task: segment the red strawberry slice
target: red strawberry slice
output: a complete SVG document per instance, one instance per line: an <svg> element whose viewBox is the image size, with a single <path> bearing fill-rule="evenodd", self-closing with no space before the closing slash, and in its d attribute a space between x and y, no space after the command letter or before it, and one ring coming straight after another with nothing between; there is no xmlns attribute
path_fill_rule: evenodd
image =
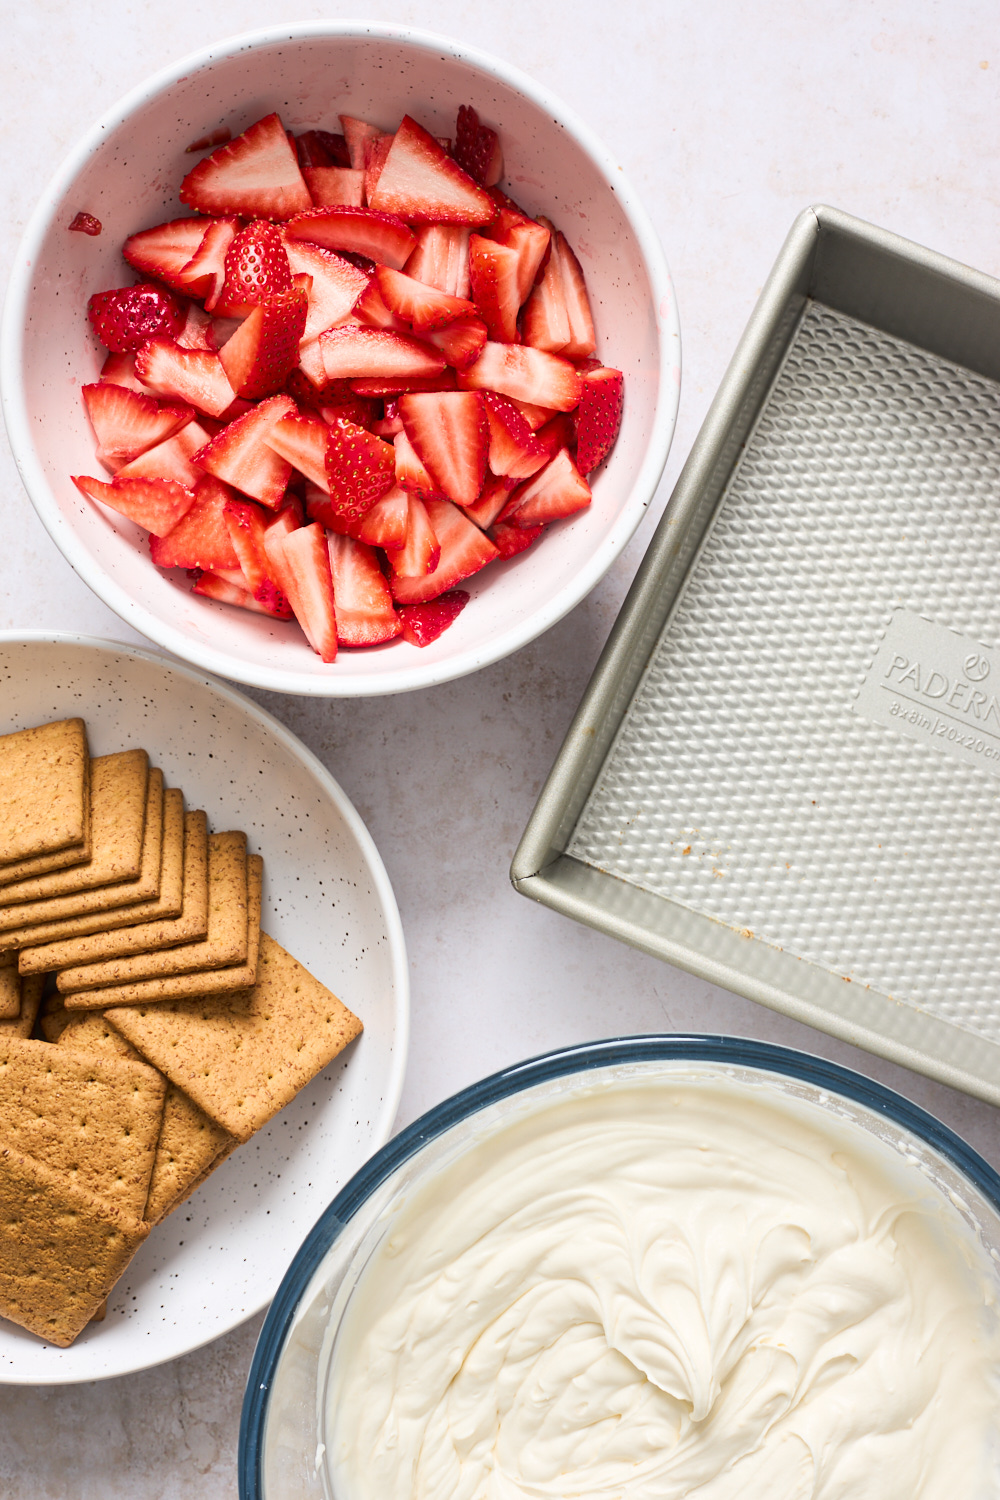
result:
<svg viewBox="0 0 1000 1500"><path fill-rule="evenodd" d="M245 317L269 296L286 291L292 286L292 273L280 230L268 220L256 220L242 229L235 235L226 251L224 260L225 280L216 310L219 315Z"/></svg>
<svg viewBox="0 0 1000 1500"><path fill-rule="evenodd" d="M580 378L575 368L568 360L526 345L515 346L494 342L487 342L480 357L458 376L460 389L490 389L514 399L548 407L557 411L571 411L578 405L582 388Z"/></svg>
<svg viewBox="0 0 1000 1500"><path fill-rule="evenodd" d="M395 483L395 455L393 447L352 422L343 419L330 427L326 457L326 481L334 513L350 524L359 522L374 502Z"/></svg>
<svg viewBox="0 0 1000 1500"><path fill-rule="evenodd" d="M277 618L288 619L292 614L291 606L274 580L265 547L265 536L268 520L272 520L258 505L233 497L224 505L224 518L233 548L238 558L247 589L260 607Z"/></svg>
<svg viewBox="0 0 1000 1500"><path fill-rule="evenodd" d="M483 400L476 392L408 393L400 397L398 407L405 431L417 455L441 492L461 505L471 505L479 496L485 475L489 435Z"/></svg>
<svg viewBox="0 0 1000 1500"><path fill-rule="evenodd" d="M382 299L388 309L412 325L415 332L420 333L453 323L456 319L475 317L476 307L467 300L443 292L405 274L380 265L376 268L375 277Z"/></svg>
<svg viewBox="0 0 1000 1500"><path fill-rule="evenodd" d="M401 606L398 613L403 638L414 646L425 647L438 638L455 620L469 601L470 596L465 590L453 589L430 601Z"/></svg>
<svg viewBox="0 0 1000 1500"><path fill-rule="evenodd" d="M495 211L488 194L472 180L425 129L407 115L396 132L373 194L369 198L370 208L399 216L413 223L438 222L476 224L488 223Z"/></svg>
<svg viewBox="0 0 1000 1500"><path fill-rule="evenodd" d="M134 286L114 289L92 295L88 303L88 314L95 333L105 347L113 352L132 352L146 340L159 335L172 339L184 327L185 313L178 299L166 288L150 283L140 283Z"/></svg>
<svg viewBox="0 0 1000 1500"><path fill-rule="evenodd" d="M161 405L150 397L123 386L107 382L83 385L82 391L89 417L98 440L97 457L108 468L114 471L157 444L164 441L187 424L195 414L189 405Z"/></svg>
<svg viewBox="0 0 1000 1500"><path fill-rule="evenodd" d="M195 491L169 480L155 479L116 479L110 483L84 476L72 476L74 484L88 498L101 503L140 525L155 536L165 536L183 517L195 501Z"/></svg>
<svg viewBox="0 0 1000 1500"><path fill-rule="evenodd" d="M354 395L349 392L345 395L339 395L327 402L321 402L318 413L330 427L343 418L359 426L364 427L371 431L375 430L376 412L381 409L382 403Z"/></svg>
<svg viewBox="0 0 1000 1500"><path fill-rule="evenodd" d="M511 402L524 417L530 429L535 433L551 420L556 413L550 408L519 400L513 397L507 397Z"/></svg>
<svg viewBox="0 0 1000 1500"><path fill-rule="evenodd" d="M369 378L382 381L437 376L445 369L446 361L439 353L418 340L393 332L362 327L346 326L330 329L319 337L327 379Z"/></svg>
<svg viewBox="0 0 1000 1500"><path fill-rule="evenodd" d="M454 370L445 368L440 375L385 378L356 378L349 381L350 388L356 395L367 398L388 398L393 399L405 392L454 390L456 386Z"/></svg>
<svg viewBox="0 0 1000 1500"><path fill-rule="evenodd" d="M393 214L345 205L319 208L297 215L285 227L286 241L301 240L331 250L362 255L369 259L396 269L401 268L415 247L416 237L404 221Z"/></svg>
<svg viewBox="0 0 1000 1500"><path fill-rule="evenodd" d="M564 447L570 449L571 453L575 451L577 438L574 417L566 413L558 413L535 432L534 436L536 441L546 454L547 460L552 458Z"/></svg>
<svg viewBox="0 0 1000 1500"><path fill-rule="evenodd" d="M518 299L520 304L525 301L545 266L550 249L551 233L547 226L529 218L501 194L495 191L492 195L499 203L497 218L481 232L484 236L514 250L518 259Z"/></svg>
<svg viewBox="0 0 1000 1500"><path fill-rule="evenodd" d="M283 220L310 208L311 199L293 149L277 114L271 114L252 125L239 137L219 147L195 166L183 180L179 194L182 202L202 213L213 214L237 214L244 217Z"/></svg>
<svg viewBox="0 0 1000 1500"><path fill-rule="evenodd" d="M461 318L443 328L428 332L423 337L437 348L454 369L463 370L478 359L487 341L488 333L485 323L478 317Z"/></svg>
<svg viewBox="0 0 1000 1500"><path fill-rule="evenodd" d="M478 527L450 502L431 500L426 503L428 518L441 546L441 555L437 567L429 574L419 577L393 575L390 581L393 597L400 605L422 602L439 596L498 557L497 549ZM411 496L411 504L419 504Z"/></svg>
<svg viewBox="0 0 1000 1500"><path fill-rule="evenodd" d="M302 172L315 207L353 206L360 207L365 205L364 186L364 172L345 167L331 166L302 167Z"/></svg>
<svg viewBox="0 0 1000 1500"><path fill-rule="evenodd" d="M197 253L213 221L198 217L186 217L148 228L128 237L121 248L124 258L134 269L147 276L154 276L175 289L185 290L181 275Z"/></svg>
<svg viewBox="0 0 1000 1500"><path fill-rule="evenodd" d="M216 602L232 605L258 613L273 616L273 612L257 599L245 588L231 581L224 576L210 571L201 571L192 589L193 593Z"/></svg>
<svg viewBox="0 0 1000 1500"><path fill-rule="evenodd" d="M195 420L191 420L168 439L148 449L119 470L116 478L153 478L171 480L189 488L195 487L202 476L201 469L191 461L209 438L209 433Z"/></svg>
<svg viewBox="0 0 1000 1500"><path fill-rule="evenodd" d="M523 527L499 522L490 530L490 536L497 548L501 560L506 560L528 549L538 538L545 529L544 524Z"/></svg>
<svg viewBox="0 0 1000 1500"><path fill-rule="evenodd" d="M376 127L355 117L341 114L339 118L348 153L350 168L364 170L366 145L380 138L385 133Z"/></svg>
<svg viewBox="0 0 1000 1500"><path fill-rule="evenodd" d="M185 321L183 327L177 336L176 342L183 348L216 351L216 322L196 301L189 301L185 309Z"/></svg>
<svg viewBox="0 0 1000 1500"><path fill-rule="evenodd" d="M417 229L417 244L405 264L406 275L452 295L467 299L471 293L469 270L469 239L471 231L467 225L428 224Z"/></svg>
<svg viewBox="0 0 1000 1500"><path fill-rule="evenodd" d="M283 535L306 524L305 510L301 498L290 490L285 496L275 515L264 518L267 532L276 530ZM306 490L310 489L307 481Z"/></svg>
<svg viewBox="0 0 1000 1500"><path fill-rule="evenodd" d="M489 467L496 474L517 479L530 477L542 467L551 455L533 433L519 410L507 398L488 391L483 395L489 428Z"/></svg>
<svg viewBox="0 0 1000 1500"><path fill-rule="evenodd" d="M119 385L144 394L145 388L135 374L135 360L133 354L121 354L109 353L100 371L100 381Z"/></svg>
<svg viewBox="0 0 1000 1500"><path fill-rule="evenodd" d="M185 149L186 154L196 153L230 140L233 136L229 127L219 126L189 144Z"/></svg>
<svg viewBox="0 0 1000 1500"><path fill-rule="evenodd" d="M484 532L490 528L505 508L512 492L516 488L518 480L502 476L498 476L488 472L479 498L474 505L466 508L465 512Z"/></svg>
<svg viewBox="0 0 1000 1500"><path fill-rule="evenodd" d="M524 343L551 353L560 353L573 360L581 359L593 353L596 347L595 331L581 267L563 235L557 231L552 238L550 257L542 277L525 306L522 325Z"/></svg>
<svg viewBox="0 0 1000 1500"><path fill-rule="evenodd" d="M78 211L67 227L70 231L79 232L95 237L101 234L103 226L100 220L90 213L83 211Z"/></svg>
<svg viewBox="0 0 1000 1500"><path fill-rule="evenodd" d="M503 158L498 135L494 130L482 125L474 108L463 105L458 108L454 149L454 157L461 168L476 182L486 187L490 187L499 181L503 174Z"/></svg>
<svg viewBox="0 0 1000 1500"><path fill-rule="evenodd" d="M435 570L440 560L441 546L429 518L425 501L411 493L408 497L405 541L402 547L390 555L389 560L393 575L408 578L423 578Z"/></svg>
<svg viewBox="0 0 1000 1500"><path fill-rule="evenodd" d="M136 373L146 386L157 394L186 402L211 417L221 417L234 401L236 393L230 384L219 355L207 350L182 348L177 342L163 338L152 338L136 350L135 365Z"/></svg>
<svg viewBox="0 0 1000 1500"><path fill-rule="evenodd" d="M299 360L299 343L302 338L308 314L308 293L305 287L294 284L288 291L268 296L246 319L218 353L227 376L237 394L248 399L257 399L271 395L280 390Z"/></svg>
<svg viewBox="0 0 1000 1500"><path fill-rule="evenodd" d="M599 465L610 451L617 437L622 417L624 380L622 372L613 368L601 367L586 371L581 377L583 389L576 417L576 428L578 448L577 465L582 474L587 474Z"/></svg>
<svg viewBox="0 0 1000 1500"><path fill-rule="evenodd" d="M408 322L388 307L383 297L377 278L373 275L354 305L352 318L345 321L345 326L355 323L374 328L407 335L413 334L412 328Z"/></svg>
<svg viewBox="0 0 1000 1500"><path fill-rule="evenodd" d="M587 507L591 502L591 491L587 482L579 472L568 451L563 448L543 470L516 490L499 519L516 527L531 526L563 518Z"/></svg>
<svg viewBox="0 0 1000 1500"><path fill-rule="evenodd" d="M348 536L335 534L327 537L335 603L338 646L363 647L378 645L401 634L401 625L393 607L391 594L386 580L381 571L373 548Z"/></svg>
<svg viewBox="0 0 1000 1500"><path fill-rule="evenodd" d="M295 404L285 395L276 395L230 423L195 455L196 463L206 471L274 510L281 504L291 473L291 465L268 447L264 439L269 428L284 416L296 413Z"/></svg>
<svg viewBox="0 0 1000 1500"><path fill-rule="evenodd" d="M393 551L403 547L406 541L409 521L408 491L396 484L376 501L367 512L357 528L358 538L369 545Z"/></svg>
<svg viewBox="0 0 1000 1500"><path fill-rule="evenodd" d="M363 187L365 202L370 203L377 186L383 168L394 138L392 135L386 135L365 142L365 161Z"/></svg>
<svg viewBox="0 0 1000 1500"><path fill-rule="evenodd" d="M283 417L268 429L264 439L270 447L313 483L323 490L327 490L326 457L330 430L325 422L314 416L294 414Z"/></svg>
<svg viewBox="0 0 1000 1500"><path fill-rule="evenodd" d="M207 311L211 312L216 309L225 281L227 253L240 228L240 220L235 218L222 218L210 221L199 247L190 260L177 274L176 281L189 295L203 300Z"/></svg>
<svg viewBox="0 0 1000 1500"><path fill-rule="evenodd" d="M422 498L444 498L439 488L417 456L404 430L393 438L395 454L395 475L397 484Z"/></svg>
<svg viewBox="0 0 1000 1500"><path fill-rule="evenodd" d="M314 129L303 133L295 139L297 157L300 167L335 167L346 168L350 166L350 155L345 135Z"/></svg>
<svg viewBox="0 0 1000 1500"><path fill-rule="evenodd" d="M518 253L512 248L473 233L469 243L471 289L477 310L486 323L491 339L506 343L517 343L519 339L517 321L520 305L519 262Z"/></svg>
<svg viewBox="0 0 1000 1500"><path fill-rule="evenodd" d="M268 558L277 580L310 644L325 663L334 662L337 651L337 622L329 555L325 532L320 525L314 523L282 535L274 529L265 533L265 545Z"/></svg>
<svg viewBox="0 0 1000 1500"><path fill-rule="evenodd" d="M195 488L193 502L179 522L162 537L151 536L150 551L153 562L160 567L203 568L211 571L240 567L239 558L233 546L225 518L225 504L234 497L230 487L211 476L204 476Z"/></svg>

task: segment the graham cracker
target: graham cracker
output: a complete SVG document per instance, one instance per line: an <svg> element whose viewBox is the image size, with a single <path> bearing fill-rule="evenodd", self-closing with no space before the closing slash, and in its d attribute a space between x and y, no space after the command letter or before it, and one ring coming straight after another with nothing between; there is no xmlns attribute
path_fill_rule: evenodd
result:
<svg viewBox="0 0 1000 1500"><path fill-rule="evenodd" d="M149 1225L103 1198L68 1181L64 1173L23 1154L11 1142L0 1140L0 1314L52 1343L67 1348L95 1314L149 1232Z"/></svg>
<svg viewBox="0 0 1000 1500"><path fill-rule="evenodd" d="M187 813L183 818L183 848L179 847L174 816L175 810L183 807L182 794L174 788L164 792L164 831L159 898L105 911L93 911L55 921L50 921L0 932L0 962L5 946L25 950L48 944L106 932L142 922L176 917L182 913L184 887L189 857L199 859L201 871L207 872L207 820L204 812ZM203 873L202 882L207 881L207 873Z"/></svg>
<svg viewBox="0 0 1000 1500"><path fill-rule="evenodd" d="M45 975L34 975L23 978L21 982L21 993L19 1014L15 1017L0 1021L0 1039L11 1035L25 1039L31 1036L41 1004L45 981Z"/></svg>
<svg viewBox="0 0 1000 1500"><path fill-rule="evenodd" d="M85 763L84 786L84 836L82 842L54 852L37 855L0 866L0 887L18 880L81 864L90 860L92 853L90 803L90 760L88 756Z"/></svg>
<svg viewBox="0 0 1000 1500"><path fill-rule="evenodd" d="M57 975L57 986L62 995L150 979L246 964L248 939L246 834L236 831L210 835L208 843L208 930L205 938L181 945L66 969Z"/></svg>
<svg viewBox="0 0 1000 1500"><path fill-rule="evenodd" d="M83 845L87 831L86 794L89 767L85 724L81 718L72 718L0 736L0 865L8 865Z"/></svg>
<svg viewBox="0 0 1000 1500"><path fill-rule="evenodd" d="M44 1042L7 1036L0 1038L0 1137L17 1151L62 1173L69 1181L142 1218L160 1130L166 1084L160 1073L143 1063Z"/></svg>
<svg viewBox="0 0 1000 1500"><path fill-rule="evenodd" d="M258 977L253 989L230 999L204 999L158 1006L123 1007L108 1013L109 1023L231 1135L243 1142L266 1122L362 1031L361 1022L324 986L267 934L262 933Z"/></svg>
<svg viewBox="0 0 1000 1500"><path fill-rule="evenodd" d="M95 1051L104 1056L115 1056L133 1061L143 1061L140 1053L111 1027L100 1012L88 1012L68 1013L63 1008L50 1013L43 1021L47 1040L58 1045L68 1046L77 1051Z"/></svg>
<svg viewBox="0 0 1000 1500"><path fill-rule="evenodd" d="M171 1082L167 1090L160 1136L146 1203L144 1217L152 1224L159 1223L200 1185L219 1161L233 1149L236 1143L225 1129L212 1121L187 1094Z"/></svg>
<svg viewBox="0 0 1000 1500"><path fill-rule="evenodd" d="M3 888L0 930L76 914L80 910L93 910L134 900L147 899L158 893L159 865L157 861L155 889L139 889L147 801L148 757L143 749L96 758L91 763L91 805L92 857L87 864L14 883ZM87 906L86 897L97 904Z"/></svg>
<svg viewBox="0 0 1000 1500"><path fill-rule="evenodd" d="M0 968L0 1020L16 1019L20 1015L21 1001L21 989L17 970L7 967Z"/></svg>

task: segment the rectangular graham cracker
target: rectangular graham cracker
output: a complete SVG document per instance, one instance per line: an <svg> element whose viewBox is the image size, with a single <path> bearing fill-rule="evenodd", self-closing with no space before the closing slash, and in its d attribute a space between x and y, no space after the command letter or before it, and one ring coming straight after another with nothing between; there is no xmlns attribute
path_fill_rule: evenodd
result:
<svg viewBox="0 0 1000 1500"><path fill-rule="evenodd" d="M91 803L92 857L87 864L4 886L0 895L0 930L78 913L75 903L88 896L107 905L126 905L130 899L147 899L158 893L159 867L157 862L155 890L139 890L147 802L148 760L145 750L134 750L97 758L91 762ZM81 910L100 909L98 905L82 906ZM110 898L102 888L113 888Z"/></svg>
<svg viewBox="0 0 1000 1500"><path fill-rule="evenodd" d="M237 966L155 978L67 994L63 998L66 1010L102 1008L127 1004L149 1003L191 997L235 993L252 985L256 979L259 951L263 861L259 856L250 856L246 862L248 897L248 935L246 963Z"/></svg>
<svg viewBox="0 0 1000 1500"><path fill-rule="evenodd" d="M90 860L92 855L90 801L90 760L88 756L84 779L84 837L82 842L55 852L37 855L0 866L0 887L15 881L82 864Z"/></svg>
<svg viewBox="0 0 1000 1500"><path fill-rule="evenodd" d="M5 947L9 944L16 962L18 949L24 951L52 943L99 934L146 921L174 918L182 914L189 859L199 859L203 885L207 882L207 818L203 811L183 814L183 842L179 838L174 816L183 806L183 795L174 788L164 792L164 827L159 896L155 899L104 911L93 911L55 921L50 921L0 932L0 962L4 961Z"/></svg>
<svg viewBox="0 0 1000 1500"><path fill-rule="evenodd" d="M40 857L83 845L87 832L87 793L89 767L86 731L83 719L73 718L0 736L0 865L10 865L32 857Z"/></svg>
<svg viewBox="0 0 1000 1500"><path fill-rule="evenodd" d="M144 1063L40 1041L7 1036L0 1038L0 1137L19 1152L64 1174L67 1180L142 1218L161 1125L166 1084L159 1072Z"/></svg>
<svg viewBox="0 0 1000 1500"><path fill-rule="evenodd" d="M149 1232L149 1225L99 1196L68 1181L64 1173L24 1155L11 1142L0 1140L0 1314L59 1347L68 1347L96 1313Z"/></svg>
<svg viewBox="0 0 1000 1500"><path fill-rule="evenodd" d="M21 982L21 995L19 1012L16 1017L0 1020L0 1039L11 1035L25 1039L31 1036L41 1005L45 982L45 975L33 975L24 977Z"/></svg>
<svg viewBox="0 0 1000 1500"><path fill-rule="evenodd" d="M70 968L58 973L57 988L64 994L174 975L246 964L248 939L246 835L241 832L234 831L210 835L208 843L208 929L205 938L177 946Z"/></svg>
<svg viewBox="0 0 1000 1500"><path fill-rule="evenodd" d="M17 970L6 966L0 969L0 1020L9 1020L19 1017L21 1005L21 990Z"/></svg>
<svg viewBox="0 0 1000 1500"><path fill-rule="evenodd" d="M335 996L267 934L262 932L258 978L251 991L231 999L192 1000L167 1006L127 1007L109 1012L107 1019L134 1047L234 1137L244 1142L282 1107L361 1032L362 1024Z"/></svg>

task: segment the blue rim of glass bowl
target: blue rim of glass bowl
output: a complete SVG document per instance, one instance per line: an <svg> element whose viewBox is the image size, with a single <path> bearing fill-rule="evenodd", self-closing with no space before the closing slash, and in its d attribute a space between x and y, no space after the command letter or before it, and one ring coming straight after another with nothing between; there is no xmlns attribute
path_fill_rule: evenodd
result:
<svg viewBox="0 0 1000 1500"><path fill-rule="evenodd" d="M701 1034L671 1034L621 1037L552 1052L515 1065L483 1079L434 1107L373 1155L337 1195L309 1233L292 1262L271 1305L256 1346L241 1414L238 1463L240 1500L263 1500L261 1481L262 1440L272 1380L298 1303L320 1262L357 1210L400 1166L430 1142L471 1115L507 1097L549 1080L602 1067L650 1061L696 1061L743 1067L793 1077L855 1101L910 1131L960 1170L1000 1212L1000 1175L970 1146L936 1118L906 1098L868 1078L819 1057L751 1039Z"/></svg>

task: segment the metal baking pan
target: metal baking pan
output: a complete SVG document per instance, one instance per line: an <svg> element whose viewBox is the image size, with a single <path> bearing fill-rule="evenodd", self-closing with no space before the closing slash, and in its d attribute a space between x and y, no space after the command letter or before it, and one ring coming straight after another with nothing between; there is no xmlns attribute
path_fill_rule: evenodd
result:
<svg viewBox="0 0 1000 1500"><path fill-rule="evenodd" d="M828 207L817 207L796 219L698 437L513 860L512 882L524 894L738 993L995 1103L1000 1103L1000 282Z"/></svg>

